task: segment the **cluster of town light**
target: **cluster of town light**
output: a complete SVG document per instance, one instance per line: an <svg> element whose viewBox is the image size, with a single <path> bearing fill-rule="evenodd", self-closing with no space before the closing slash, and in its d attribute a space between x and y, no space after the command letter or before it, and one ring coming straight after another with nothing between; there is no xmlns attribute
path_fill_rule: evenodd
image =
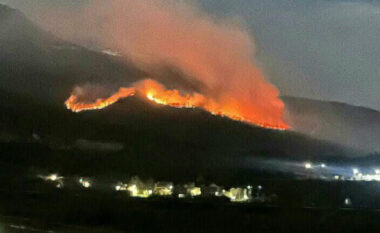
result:
<svg viewBox="0 0 380 233"><path fill-rule="evenodd" d="M144 182L137 177L134 177L127 183L120 182L114 186L116 191L125 191L132 197L147 198L151 196L175 196L179 198L194 197L203 195L202 190L206 187L197 187L194 183L190 183L183 185L174 186L172 182L154 182L150 180ZM310 162L305 162L303 165L305 169L310 171L310 174L318 173L325 174L329 174L329 176L320 176L324 179L341 181L345 180L358 181L380 181L380 169L372 169L369 173L367 168L367 173L361 171L357 168L353 168L350 170L345 169L341 175L334 166L328 166L323 163L314 164ZM222 187L215 184L212 184L207 187L206 195L210 195L210 193L217 197L224 196L235 202L243 202L252 200L252 191L253 187L249 185L245 187L233 187L227 190ZM48 175L38 175L38 177L46 181L54 184L58 188L64 188L64 177L57 174L50 174ZM83 188L87 189L92 187L93 181L87 178L81 177L77 181ZM263 187L259 185L255 189L258 193Z"/></svg>
<svg viewBox="0 0 380 233"><path fill-rule="evenodd" d="M375 169L374 168L373 173L364 173L360 172L360 170L356 168L353 169L353 174L351 178L351 180L364 181L380 181L380 169Z"/></svg>
<svg viewBox="0 0 380 233"><path fill-rule="evenodd" d="M380 169L365 169L366 171L370 170L370 172L368 173L361 172L358 168L352 168L352 170L348 172L346 170L348 169L343 169L345 174L334 174L332 177L333 180L343 180L362 181L380 181ZM315 164L315 165L310 162L305 162L304 164L304 168L308 170L316 170L321 171L317 169L328 169L327 165L323 163L319 164ZM334 168L331 168L332 172L333 172ZM346 174L348 173L349 175Z"/></svg>
<svg viewBox="0 0 380 233"><path fill-rule="evenodd" d="M47 175L37 175L37 177L49 182L53 183L58 188L63 188L64 186L64 177L59 175L55 173ZM78 183L84 188L90 188L92 185L91 181L89 179L81 177L81 178L78 179Z"/></svg>
<svg viewBox="0 0 380 233"><path fill-rule="evenodd" d="M135 178L130 179L132 180L128 183L124 183L120 182L115 186L115 190L118 191L124 191L128 192L131 197L147 198L153 195L158 196L171 196L173 193L173 184L170 182L157 182L155 183L151 181L149 181L145 183L143 182L139 179L135 177Z"/></svg>
<svg viewBox="0 0 380 233"><path fill-rule="evenodd" d="M254 199L260 200L260 193L263 188L260 184L255 188L251 185L240 187L232 187L226 190L221 186L215 184L199 187L192 183L181 185L175 185L171 182L154 182L153 180L143 181L137 177L133 177L128 183L118 182L114 187L115 191L120 192L126 192L129 196L139 198L148 198L153 196L166 197L187 198L192 198L204 195L205 196L226 197L233 202L248 202ZM57 174L44 175L38 175L38 177L53 184L58 188L64 188L64 177ZM92 188L94 182L89 179L81 177L77 181L80 186L86 189ZM253 190L256 189L255 195L253 195Z"/></svg>
<svg viewBox="0 0 380 233"><path fill-rule="evenodd" d="M194 183L190 183L182 185L178 185L174 186L172 182L156 182L148 181L144 182L136 177L131 179L130 183L119 183L115 185L115 190L121 192L123 191L128 193L132 197L147 198L153 196L168 196L180 198L184 198L201 196L202 194L206 195L210 195L218 197L224 196L228 198L233 202L247 202L252 200L252 186L231 188L228 190L226 190L222 187L215 184L210 185L202 188L195 185ZM202 193L202 189L206 192L207 193ZM260 185L260 189L262 188Z"/></svg>

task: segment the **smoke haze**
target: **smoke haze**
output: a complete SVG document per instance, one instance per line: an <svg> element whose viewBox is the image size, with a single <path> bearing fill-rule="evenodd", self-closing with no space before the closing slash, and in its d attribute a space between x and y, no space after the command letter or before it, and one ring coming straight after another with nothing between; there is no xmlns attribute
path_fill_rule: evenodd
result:
<svg viewBox="0 0 380 233"><path fill-rule="evenodd" d="M284 126L285 124L282 119L284 105L278 97L278 90L266 80L260 70L254 63L255 45L248 32L236 22L213 18L205 14L195 6L190 3L165 0L144 0L140 1L126 0L113 0L111 1L91 1L89 5L76 13L71 12L54 12L41 22L44 26L57 35L77 43L108 48L119 52L130 59L144 70L148 70L152 67L163 65L175 66L187 75L183 76L195 83L202 83L200 93L233 111L240 112L242 116L248 116L256 118L258 122L265 122L269 124Z"/></svg>

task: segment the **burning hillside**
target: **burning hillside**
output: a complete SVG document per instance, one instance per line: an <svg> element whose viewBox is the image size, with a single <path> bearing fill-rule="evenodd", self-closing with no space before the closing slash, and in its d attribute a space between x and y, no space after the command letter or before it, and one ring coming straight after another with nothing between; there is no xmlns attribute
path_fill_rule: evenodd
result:
<svg viewBox="0 0 380 233"><path fill-rule="evenodd" d="M179 108L200 108L213 114L227 117L231 119L270 128L281 129L290 128L283 120L284 104L278 97L279 93L276 87L266 80L261 70L255 63L255 45L250 32L238 22L226 19L220 19L210 16L195 5L185 1L165 0L113 0L111 1L90 1L81 14L62 17L62 23L46 26L61 37L75 42L94 41L102 47L118 51L121 59L125 58L130 61L141 70L153 75L152 67L173 67L183 74L182 78L188 82L200 84L196 91L182 93L177 85L172 89L167 89L161 84L151 80L140 81L125 89L121 89L109 98L99 99L92 103L87 103L80 100L89 98L74 95L65 103L71 110L76 111L99 109L114 103L119 99L128 97L135 94L156 103ZM62 30L63 26L68 24L74 32ZM55 14L49 22L61 19ZM102 25L97 24L98 20L102 20Z"/></svg>
<svg viewBox="0 0 380 233"><path fill-rule="evenodd" d="M212 113L212 114L230 118L230 119L244 122L268 128L277 129L287 129L289 128L282 120L272 121L264 115L264 116L259 115L255 112L251 112L237 100L231 99L225 102L222 101L218 102L199 93L183 94L176 89L170 90L166 89L162 84L150 79L148 79L135 83L131 87L125 88L120 88L118 92L107 98L103 99L98 99L94 102L79 101L83 98L83 92L71 95L65 103L66 107L74 112L79 112L89 110L103 109L123 98L127 98L136 94L139 97L161 105L165 105L177 108L199 108Z"/></svg>
<svg viewBox="0 0 380 233"><path fill-rule="evenodd" d="M116 102L120 99L122 98L126 98L135 94L135 89L133 88L120 88L119 91L108 98L104 99L98 99L94 102L92 103L88 103L80 102L78 98L78 95L74 94L70 96L68 100L65 103L66 107L74 112L79 112L89 110L93 110L102 109Z"/></svg>

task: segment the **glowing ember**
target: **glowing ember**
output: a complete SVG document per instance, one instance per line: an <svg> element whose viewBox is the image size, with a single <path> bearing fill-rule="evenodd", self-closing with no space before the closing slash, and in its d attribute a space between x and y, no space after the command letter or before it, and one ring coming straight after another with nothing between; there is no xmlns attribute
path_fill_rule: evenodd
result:
<svg viewBox="0 0 380 233"><path fill-rule="evenodd" d="M98 99L92 103L80 102L78 96L73 93L65 103L67 108L75 112L90 110L102 109L116 102L120 99L129 97L135 95L135 94L157 104L170 106L177 108L199 108L207 111L215 115L227 117L233 120L245 122L251 124L257 125L262 127L283 130L290 128L280 119L273 119L269 117L259 115L244 108L243 104L233 99L223 100L217 101L199 93L185 94L180 93L178 89L168 90L162 85L154 80L147 79L136 83L132 87L126 88L122 88L110 97L105 99Z"/></svg>

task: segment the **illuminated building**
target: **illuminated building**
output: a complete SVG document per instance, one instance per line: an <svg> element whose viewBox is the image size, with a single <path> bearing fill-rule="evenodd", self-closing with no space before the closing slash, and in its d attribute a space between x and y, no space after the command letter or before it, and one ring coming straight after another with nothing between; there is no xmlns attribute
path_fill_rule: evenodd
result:
<svg viewBox="0 0 380 233"><path fill-rule="evenodd" d="M148 189L140 188L135 185L132 185L127 188L127 189L130 193L131 196L134 197L147 198L151 196L153 192L151 189Z"/></svg>
<svg viewBox="0 0 380 233"><path fill-rule="evenodd" d="M131 197L147 198L151 196L153 193L153 181L148 181L144 183L145 182L141 181L138 177L133 177L128 184L128 185L119 184L119 190L121 190L126 189L129 193Z"/></svg>
<svg viewBox="0 0 380 233"><path fill-rule="evenodd" d="M232 188L229 190L224 192L224 196L228 197L232 202L247 202L251 200L253 198L248 194L248 190L245 188Z"/></svg>
<svg viewBox="0 0 380 233"><path fill-rule="evenodd" d="M153 192L155 195L162 196L171 196L173 192L173 184L170 182L157 182L154 186Z"/></svg>
<svg viewBox="0 0 380 233"><path fill-rule="evenodd" d="M209 193L213 196L219 197L223 196L224 191L226 191L222 188L224 187L219 186L215 184L210 184L212 185L209 185L207 189L208 193Z"/></svg>
<svg viewBox="0 0 380 233"><path fill-rule="evenodd" d="M201 195L201 188L199 187L195 187L188 189L188 191L189 193L192 197Z"/></svg>
<svg viewBox="0 0 380 233"><path fill-rule="evenodd" d="M200 187L195 186L195 184L193 183L188 184L184 185L185 189L186 189L186 193L192 197L199 196L202 194L201 189Z"/></svg>
<svg viewBox="0 0 380 233"><path fill-rule="evenodd" d="M115 186L115 190L118 191L127 191L128 184L125 184L121 182L120 182L116 185Z"/></svg>

